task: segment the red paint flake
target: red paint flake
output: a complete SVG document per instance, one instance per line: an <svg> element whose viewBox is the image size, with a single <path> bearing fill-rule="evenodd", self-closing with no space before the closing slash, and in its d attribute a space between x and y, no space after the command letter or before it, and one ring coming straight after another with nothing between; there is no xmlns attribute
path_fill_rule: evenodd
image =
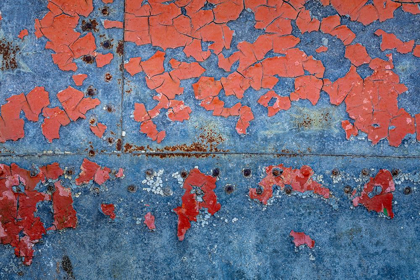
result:
<svg viewBox="0 0 420 280"><path fill-rule="evenodd" d="M393 196L392 192L395 191L395 185L391 173L387 170L381 169L375 177L370 179L370 181L365 185L361 194L357 197L353 198L353 204L356 208L360 204L366 207L370 211L375 211L379 213L384 213L387 217L393 218L394 214L392 210L392 204Z"/></svg>
<svg viewBox="0 0 420 280"><path fill-rule="evenodd" d="M342 127L345 131L346 135L346 139L350 139L351 136L357 136L358 134L358 129L352 124L347 120L345 120L341 122L342 126Z"/></svg>
<svg viewBox="0 0 420 280"><path fill-rule="evenodd" d="M14 95L6 99L8 102L1 106L1 117L2 121L0 123L0 142L4 143L8 140L16 141L17 140L24 137L24 120L19 117L22 110L25 114L25 118L31 121L35 122L39 120L39 115L44 108L50 104L48 92L42 87L36 87L25 96L24 94Z"/></svg>
<svg viewBox="0 0 420 280"><path fill-rule="evenodd" d="M268 91L267 93L263 95L259 98L258 103L263 106L268 108L268 116L271 117L278 113L281 110L286 110L290 109L291 105L291 101L290 101L289 97L283 96L281 96L277 94L273 91ZM275 99L275 103L271 106L269 106L269 104L272 99Z"/></svg>
<svg viewBox="0 0 420 280"><path fill-rule="evenodd" d="M413 53L414 56L419 57L420 57L420 45L416 45L414 48Z"/></svg>
<svg viewBox="0 0 420 280"><path fill-rule="evenodd" d="M375 35L380 36L382 36L381 49L383 51L392 49L396 49L397 51L398 52L403 54L408 53L412 51L414 46L414 40L408 41L409 42L404 42L398 39L395 35L391 33L387 33L384 31L380 29L378 29L375 33Z"/></svg>
<svg viewBox="0 0 420 280"><path fill-rule="evenodd" d="M124 177L124 169L123 168L119 168L118 172L115 174L116 179L117 178L120 178Z"/></svg>
<svg viewBox="0 0 420 280"><path fill-rule="evenodd" d="M365 5L369 0L345 0L347 1L339 0L324 0L323 4L327 5L331 2L330 4L335 8L340 15L349 15L351 20L360 22L366 25L370 24L375 21L379 19L380 22L393 18L394 11L401 6L401 4L391 0L374 0L372 4Z"/></svg>
<svg viewBox="0 0 420 280"><path fill-rule="evenodd" d="M103 168L94 162L87 160L89 159L84 159L84 160L81 166L81 171L78 177L78 178L75 179L76 185L79 185L89 183L93 179L96 183L100 185L104 183L110 178L109 174L111 171L111 169L107 167L103 167Z"/></svg>
<svg viewBox="0 0 420 280"><path fill-rule="evenodd" d="M328 49L329 48L325 46L322 46L318 47L315 51L318 53L326 52Z"/></svg>
<svg viewBox="0 0 420 280"><path fill-rule="evenodd" d="M104 20L103 23L105 29L109 29L114 28L122 29L123 27L123 22L119 21L108 20Z"/></svg>
<svg viewBox="0 0 420 280"><path fill-rule="evenodd" d="M111 53L106 53L108 54L97 54L96 57L96 64L98 68L102 68L103 66L107 65L111 62L114 57L115 56Z"/></svg>
<svg viewBox="0 0 420 280"><path fill-rule="evenodd" d="M182 206L173 209L178 216L178 231L177 235L180 241L184 240L186 232L191 226L191 221L197 221L197 217L200 209L206 208L211 215L213 215L220 210L221 206L217 201L217 197L213 190L216 188L216 178L211 176L205 175L195 168L190 171L188 177L185 179L183 187L185 192L182 198Z"/></svg>
<svg viewBox="0 0 420 280"><path fill-rule="evenodd" d="M76 212L73 207L73 200L71 192L71 189L63 187L59 181L54 183L55 189L52 197L53 205L54 219L53 226L47 230L55 229L53 230L60 230L66 228L76 228L77 222Z"/></svg>
<svg viewBox="0 0 420 280"><path fill-rule="evenodd" d="M106 4L110 4L113 3L114 0L102 0L102 2Z"/></svg>
<svg viewBox="0 0 420 280"><path fill-rule="evenodd" d="M141 65L140 66L141 61L141 57L134 57L129 60L129 62L124 64L125 70L132 76L143 71Z"/></svg>
<svg viewBox="0 0 420 280"><path fill-rule="evenodd" d="M48 6L49 11L42 20L35 19L35 34L37 38L45 37L49 40L44 48L53 50L52 58L54 63L58 66L60 70L67 71L77 71L77 66L74 60L84 55L94 55L96 48L95 39L92 33L89 33L82 38L80 33L75 31L76 27L79 22L80 16L87 17L93 10L92 0L50 0Z"/></svg>
<svg viewBox="0 0 420 280"><path fill-rule="evenodd" d="M346 46L345 57L349 59L352 64L357 67L366 63L368 63L371 61L371 57L368 54L365 47L360 44L353 44L355 45L350 45Z"/></svg>
<svg viewBox="0 0 420 280"><path fill-rule="evenodd" d="M114 204L101 204L101 209L103 213L104 214L108 216L112 219L116 219L115 208Z"/></svg>
<svg viewBox="0 0 420 280"><path fill-rule="evenodd" d="M372 59L368 66L373 70L373 74L363 80L356 71L356 67L352 66L347 74L333 83L328 80L324 80L324 85L323 90L329 94L331 104L338 105L345 101L348 114L354 121L353 127L348 127L347 122L346 124L351 134L355 135L359 129L368 134L368 138L373 144L377 144L381 139L388 139L390 146L399 146L406 135L415 131L414 119L403 109L398 107L397 96L406 91L405 85L399 83L399 77L393 70L392 55L388 55L389 61L382 60L378 58ZM370 100L370 102L364 102L364 100Z"/></svg>
<svg viewBox="0 0 420 280"><path fill-rule="evenodd" d="M328 188L322 187L322 185L312 180L311 178L314 173L312 169L308 166L303 166L299 169L292 169L281 164L276 166L270 166L266 167L266 176L258 183L262 188L262 193L257 193L257 188L250 188L249 195L251 199L256 199L266 205L268 201L272 196L274 185L279 186L283 190L287 184L295 191L303 193L309 191L313 191L314 193L326 198L330 198L330 192ZM273 174L273 170L278 173L278 177Z"/></svg>
<svg viewBox="0 0 420 280"><path fill-rule="evenodd" d="M299 14L297 19L296 20L296 24L302 34L309 32L318 31L320 26L320 22L316 19L312 19L308 10L303 9Z"/></svg>
<svg viewBox="0 0 420 280"><path fill-rule="evenodd" d="M420 9L419 4L415 3L403 3L402 6L403 11L406 12L410 13L414 15L420 14Z"/></svg>
<svg viewBox="0 0 420 280"><path fill-rule="evenodd" d="M302 245L306 245L310 248L312 249L315 245L315 241L308 235L307 235L303 232L296 232L292 230L290 233L290 236L293 237L293 243L294 243L296 247L298 247Z"/></svg>
<svg viewBox="0 0 420 280"><path fill-rule="evenodd" d="M51 143L53 139L58 139L60 138L59 134L59 130L61 126L65 126L69 124L70 120L67 115L64 111L57 107L53 107L55 108L45 108L43 111L44 121L41 127L42 127L42 132L46 139Z"/></svg>
<svg viewBox="0 0 420 280"><path fill-rule="evenodd" d="M356 35L345 25L341 25L340 22L340 18L338 15L334 15L325 18L322 20L320 30L324 33L329 34L336 37L342 41L344 45L348 45L355 39Z"/></svg>
<svg viewBox="0 0 420 280"><path fill-rule="evenodd" d="M149 229L150 230L154 230L156 229L155 224L155 217L149 212L144 216L145 220L144 223L146 224Z"/></svg>
<svg viewBox="0 0 420 280"><path fill-rule="evenodd" d="M23 40L23 38L29 34L27 29L23 29L19 34L18 37Z"/></svg>
<svg viewBox="0 0 420 280"><path fill-rule="evenodd" d="M46 179L51 180L56 180L61 176L62 176L64 172L63 171L59 165L58 163L52 163L52 164L41 167L40 170L41 171L43 176L45 176ZM43 182L45 181L44 179Z"/></svg>
<svg viewBox="0 0 420 280"><path fill-rule="evenodd" d="M40 218L35 216L37 209L37 203L44 201L53 201L54 219L54 226L50 229L62 229L66 227L74 228L77 222L76 213L73 208L71 194L70 190L62 187L59 181L54 182L56 189L52 198L49 194L41 192L35 189L38 184L47 180L57 180L63 173L57 162L40 168L40 172L37 175L33 176L30 171L21 168L14 163L10 167L0 163L0 170L2 174L0 181L0 244L9 244L15 248L15 256L23 258L24 265L31 265L34 254L33 246L40 241L42 235L46 234L46 230ZM14 188L20 188L21 192L14 191Z"/></svg>
<svg viewBox="0 0 420 280"><path fill-rule="evenodd" d="M92 125L91 124L90 129L98 138L102 138L102 137L107 128L107 126L101 123L97 123L96 125Z"/></svg>
<svg viewBox="0 0 420 280"><path fill-rule="evenodd" d="M77 74L72 76L73 80L77 87L78 86L82 86L84 81L88 76L87 74Z"/></svg>
<svg viewBox="0 0 420 280"><path fill-rule="evenodd" d="M99 99L85 98L83 92L80 91L69 86L66 90L60 91L57 95L58 100L60 101L65 111L71 120L75 121L80 118L85 119L86 112L97 107L100 103Z"/></svg>

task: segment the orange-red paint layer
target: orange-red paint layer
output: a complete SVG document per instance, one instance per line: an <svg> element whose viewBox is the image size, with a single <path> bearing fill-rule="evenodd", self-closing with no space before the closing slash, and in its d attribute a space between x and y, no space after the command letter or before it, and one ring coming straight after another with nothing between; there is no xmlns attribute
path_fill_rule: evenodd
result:
<svg viewBox="0 0 420 280"><path fill-rule="evenodd" d="M310 248L312 249L315 245L315 241L308 235L307 235L303 232L296 232L292 230L290 233L290 236L293 237L293 243L294 243L296 247L298 247L302 245L306 245Z"/></svg>
<svg viewBox="0 0 420 280"><path fill-rule="evenodd" d="M173 209L178 216L178 231L177 236L180 241L184 240L186 232L191 226L191 221L197 221L197 217L200 209L205 208L212 216L221 209L221 205L217 201L217 197L213 190L216 188L216 177L209 176L202 173L196 168L190 171L188 176L185 180L183 186L185 192L182 198L182 206Z"/></svg>
<svg viewBox="0 0 420 280"><path fill-rule="evenodd" d="M313 191L314 193L326 198L330 198L330 190L317 182L311 179L314 172L309 166L303 166L299 169L295 169L286 167L282 164L275 166L269 166L265 168L266 172L266 176L258 183L261 188L249 188L249 197L252 199L256 199L266 205L268 201L273 195L273 186L279 186L283 191L287 184L295 191L302 193L309 191Z"/></svg>
<svg viewBox="0 0 420 280"><path fill-rule="evenodd" d="M361 194L353 199L353 204L355 207L361 205L365 206L369 211L374 211L380 213L384 213L387 217L393 218L394 214L392 210L393 198L392 192L395 191L395 185L391 173L387 170L381 169L375 177L370 179L370 181L365 185Z"/></svg>

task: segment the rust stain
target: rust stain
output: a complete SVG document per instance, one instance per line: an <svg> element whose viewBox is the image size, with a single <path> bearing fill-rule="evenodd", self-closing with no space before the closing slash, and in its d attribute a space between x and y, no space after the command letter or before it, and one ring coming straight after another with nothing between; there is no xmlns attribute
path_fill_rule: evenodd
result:
<svg viewBox="0 0 420 280"><path fill-rule="evenodd" d="M3 71L8 70L12 70L18 68L18 64L16 58L17 53L21 50L20 49L19 47L13 44L13 42L9 42L4 38L0 40L0 54L2 57L2 64L0 69Z"/></svg>

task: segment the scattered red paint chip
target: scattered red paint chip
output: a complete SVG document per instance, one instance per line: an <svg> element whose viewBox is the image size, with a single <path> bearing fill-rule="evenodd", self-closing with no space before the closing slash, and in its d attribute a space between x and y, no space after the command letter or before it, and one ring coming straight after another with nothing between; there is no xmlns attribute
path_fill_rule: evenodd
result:
<svg viewBox="0 0 420 280"><path fill-rule="evenodd" d="M114 204L101 204L101 209L103 213L104 214L108 216L112 219L116 219L115 208Z"/></svg>
<svg viewBox="0 0 420 280"><path fill-rule="evenodd" d="M369 211L376 211L374 212L382 213L386 216L392 219L394 215L392 208L393 200L393 194L391 193L395 191L395 186L392 175L388 170L381 169L375 177L371 178L369 182L364 186L362 193L358 196L353 198L353 205L356 207L362 205L366 207Z"/></svg>
<svg viewBox="0 0 420 280"><path fill-rule="evenodd" d="M293 243L294 243L296 247L298 247L302 245L306 245L310 248L312 249L315 245L315 241L308 235L307 235L303 232L296 232L292 230L290 233L290 236L293 237Z"/></svg>
<svg viewBox="0 0 420 280"><path fill-rule="evenodd" d="M149 212L144 216L145 220L144 223L146 224L149 229L150 230L154 230L156 229L155 224L155 217Z"/></svg>
<svg viewBox="0 0 420 280"><path fill-rule="evenodd" d="M23 29L19 34L18 37L23 40L24 38L25 37L29 34L27 29Z"/></svg>
<svg viewBox="0 0 420 280"><path fill-rule="evenodd" d="M76 74L78 75L74 75L72 76L74 83L78 86L82 86L84 81L88 76L87 74Z"/></svg>

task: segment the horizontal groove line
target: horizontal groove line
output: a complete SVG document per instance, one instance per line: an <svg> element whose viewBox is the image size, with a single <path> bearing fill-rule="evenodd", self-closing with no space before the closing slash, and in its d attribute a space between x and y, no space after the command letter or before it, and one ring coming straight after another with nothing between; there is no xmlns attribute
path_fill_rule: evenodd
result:
<svg viewBox="0 0 420 280"><path fill-rule="evenodd" d="M178 152L133 152L125 153L119 152L97 153L93 158L100 156L109 156L120 155L118 156L127 155L138 156L142 155L149 156L190 156L213 156L211 155L219 156L227 156L231 155L240 156L240 155L247 156L258 156L287 157L332 157L355 158L379 158L402 159L420 159L420 155L410 155L406 156L400 155L371 155L349 154L319 154L297 153L279 153L257 152L244 153L242 152ZM87 153L46 153L44 154L0 154L0 158L11 157L41 157L48 156L46 157L71 156L80 156L89 157Z"/></svg>

